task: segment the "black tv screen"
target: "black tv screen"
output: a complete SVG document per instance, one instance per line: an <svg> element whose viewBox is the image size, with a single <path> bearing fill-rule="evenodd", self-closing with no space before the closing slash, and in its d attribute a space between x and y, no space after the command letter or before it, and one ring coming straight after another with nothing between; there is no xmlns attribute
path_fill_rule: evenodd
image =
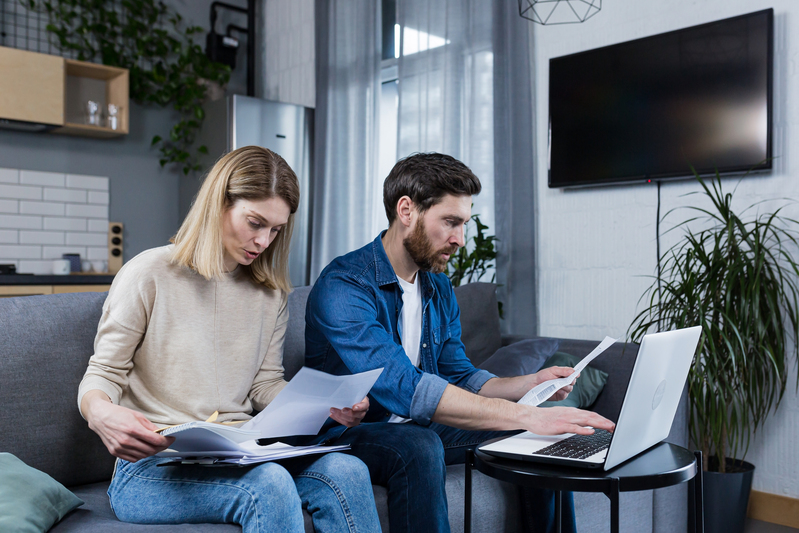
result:
<svg viewBox="0 0 799 533"><path fill-rule="evenodd" d="M562 57L550 59L549 98L549 186L554 188L691 177L693 167L699 174L736 173L771 168L773 9L749 14Z"/></svg>

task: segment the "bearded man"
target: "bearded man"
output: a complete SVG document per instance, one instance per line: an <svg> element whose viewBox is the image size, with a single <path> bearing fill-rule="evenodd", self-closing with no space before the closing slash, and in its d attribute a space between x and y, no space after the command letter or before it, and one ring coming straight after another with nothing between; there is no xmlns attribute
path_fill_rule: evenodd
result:
<svg viewBox="0 0 799 533"><path fill-rule="evenodd" d="M514 403L541 381L571 375L573 368L555 366L527 376L500 378L474 367L465 354L457 304L450 281L443 273L450 256L464 245L464 226L470 220L472 197L481 191L480 180L461 162L444 154L422 153L398 161L384 182L383 199L390 227L367 246L335 259L321 274L309 296L306 311L306 365L338 376L384 368L370 393L371 409L361 425L348 429L331 420L312 442L324 441L350 445L353 453L368 465L374 484L387 486L390 532L448 532L449 528L445 489L446 465L464 462L466 446L527 429L538 434L593 433L593 428L612 430L615 424L594 413L571 408L538 408ZM523 489L521 506L525 528L541 533L554 529L554 494L550 491ZM570 494L564 496L563 531L575 531L573 501ZM550 399L564 399L572 387L563 388Z"/></svg>

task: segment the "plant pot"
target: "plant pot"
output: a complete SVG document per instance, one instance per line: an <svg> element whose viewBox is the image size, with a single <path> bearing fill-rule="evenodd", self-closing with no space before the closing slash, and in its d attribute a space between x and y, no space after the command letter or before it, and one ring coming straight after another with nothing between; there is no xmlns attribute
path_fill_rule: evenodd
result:
<svg viewBox="0 0 799 533"><path fill-rule="evenodd" d="M704 525L705 533L743 533L754 470L754 465L744 461L735 461L729 458L725 458L726 473L708 471L703 473ZM717 462L716 458L711 458L711 469Z"/></svg>

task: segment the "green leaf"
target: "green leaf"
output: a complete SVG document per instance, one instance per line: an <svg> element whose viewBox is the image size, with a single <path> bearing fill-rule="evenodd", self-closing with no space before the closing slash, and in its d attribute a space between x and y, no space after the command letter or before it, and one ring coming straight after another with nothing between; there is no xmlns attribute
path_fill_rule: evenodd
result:
<svg viewBox="0 0 799 533"><path fill-rule="evenodd" d="M672 227L684 231L683 237L661 256L661 280L656 278L638 302L644 305L627 330L632 340L640 340L647 331L701 325L703 330L693 367L689 373L688 386L690 404L689 425L691 438L707 455L744 457L753 437L766 419L779 405L785 390L791 359L799 358L799 349L795 341L799 332L799 267L795 258L799 222L780 216L783 205L773 211L746 218L744 214L756 212L757 202L739 212L733 211L733 193L725 193L718 173L713 180L696 179L711 207L677 207L693 215ZM695 224L702 228L695 232L689 227ZM672 213L674 208L663 217L662 222Z"/></svg>

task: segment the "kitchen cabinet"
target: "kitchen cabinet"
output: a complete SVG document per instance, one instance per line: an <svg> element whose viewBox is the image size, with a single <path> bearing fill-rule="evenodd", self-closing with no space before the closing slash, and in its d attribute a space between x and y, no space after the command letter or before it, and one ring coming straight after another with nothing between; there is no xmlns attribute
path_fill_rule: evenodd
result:
<svg viewBox="0 0 799 533"><path fill-rule="evenodd" d="M108 291L114 278L113 274L74 273L67 276L18 274L0 275L0 298L7 297L58 294L81 292L103 292Z"/></svg>
<svg viewBox="0 0 799 533"><path fill-rule="evenodd" d="M0 285L0 298L9 297L41 295L84 292L104 292L110 290L110 285L102 284L92 284L80 285L71 284L67 285Z"/></svg>
<svg viewBox="0 0 799 533"><path fill-rule="evenodd" d="M24 123L45 125L54 133L96 137L117 137L128 134L129 114L129 72L124 69L5 47L0 48L0 119ZM108 104L114 104L118 110L115 128L109 127L106 120L101 120L99 125L88 124L86 118L86 103L90 100L97 102L104 118L107 114Z"/></svg>
<svg viewBox="0 0 799 533"><path fill-rule="evenodd" d="M65 65L63 58L4 47L0 47L0 118L18 121L39 123L49 125L64 125L64 118Z"/></svg>

